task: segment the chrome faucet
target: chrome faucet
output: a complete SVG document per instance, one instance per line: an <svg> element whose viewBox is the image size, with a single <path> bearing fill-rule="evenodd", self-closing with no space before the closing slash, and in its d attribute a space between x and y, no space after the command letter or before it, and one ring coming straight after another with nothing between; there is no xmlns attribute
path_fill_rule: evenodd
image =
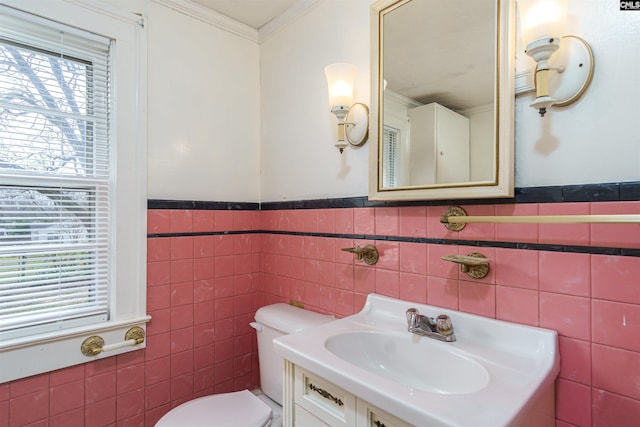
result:
<svg viewBox="0 0 640 427"><path fill-rule="evenodd" d="M425 315L421 315L416 308L409 308L406 312L408 327L409 332L437 339L441 341L450 342L456 341L453 325L449 316L448 315L442 314L434 318Z"/></svg>

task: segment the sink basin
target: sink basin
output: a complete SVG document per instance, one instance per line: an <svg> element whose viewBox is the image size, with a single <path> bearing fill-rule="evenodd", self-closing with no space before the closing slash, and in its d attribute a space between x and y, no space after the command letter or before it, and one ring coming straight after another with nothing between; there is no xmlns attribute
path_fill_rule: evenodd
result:
<svg viewBox="0 0 640 427"><path fill-rule="evenodd" d="M370 372L419 390L443 394L458 394L475 392L485 387L489 381L488 371L478 362L467 356L454 351L438 342L408 333L401 334L370 332L353 332L340 334L330 337L325 344L329 351L342 359Z"/></svg>
<svg viewBox="0 0 640 427"><path fill-rule="evenodd" d="M445 427L492 427L555 426L555 408L554 381L560 370L556 331L511 323L427 305L370 294L363 309L359 313L315 327L274 339L274 351L292 363L338 386L349 393L416 426ZM414 306L422 314L432 317L442 314L448 314L455 328L456 342L444 342L408 332L405 311Z"/></svg>

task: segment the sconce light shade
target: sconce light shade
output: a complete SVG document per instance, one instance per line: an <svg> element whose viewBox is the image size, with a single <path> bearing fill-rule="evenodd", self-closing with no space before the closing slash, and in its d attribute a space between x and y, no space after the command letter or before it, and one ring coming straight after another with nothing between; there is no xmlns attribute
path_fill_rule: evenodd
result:
<svg viewBox="0 0 640 427"><path fill-rule="evenodd" d="M335 145L342 153L349 144L356 146L364 144L368 138L368 109L366 105L359 103L353 104L353 85L356 69L355 65L344 63L337 63L325 66L325 73L327 81L329 94L329 101L331 108L331 112L338 118L338 139Z"/></svg>
<svg viewBox="0 0 640 427"><path fill-rule="evenodd" d="M325 66L325 73L328 85L330 106L333 109L338 107L349 108L353 102L353 85L356 69L355 65L344 63L338 63Z"/></svg>
<svg viewBox="0 0 640 427"><path fill-rule="evenodd" d="M592 52L589 45L582 39L578 37L565 35L567 19L567 6L568 0L518 0L518 8L520 16L522 42L526 43L526 52L537 64L535 71L536 93L536 98L531 106L539 110L540 115L544 116L548 108L552 106L566 106L579 99L591 82L594 62ZM553 55L557 50L561 50L559 54Z"/></svg>
<svg viewBox="0 0 640 427"><path fill-rule="evenodd" d="M521 34L523 41L526 45L543 38L560 38L566 33L567 11L567 0L518 0L518 6L522 23L521 30Z"/></svg>

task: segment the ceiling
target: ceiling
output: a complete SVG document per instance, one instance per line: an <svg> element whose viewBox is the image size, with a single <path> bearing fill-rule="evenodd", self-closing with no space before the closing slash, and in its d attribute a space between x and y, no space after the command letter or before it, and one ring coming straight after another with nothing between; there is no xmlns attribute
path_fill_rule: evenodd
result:
<svg viewBox="0 0 640 427"><path fill-rule="evenodd" d="M458 0L444 3L440 0L416 0L395 9L385 16L385 30L384 34L385 54L384 78L388 84L388 88L395 92L424 103L437 102L455 110L459 110L492 103L494 94L494 42L495 18L494 14L495 0L476 0L461 7L468 0ZM186 0L197 4L255 29L264 31L267 24L296 10L314 4L318 0Z"/></svg>
<svg viewBox="0 0 640 427"><path fill-rule="evenodd" d="M192 0L193 2L254 28L259 29L272 20L282 14L299 0Z"/></svg>
<svg viewBox="0 0 640 427"><path fill-rule="evenodd" d="M415 0L392 10L384 15L383 35L384 51L384 78L388 84L387 88L406 97L425 103L436 102L457 111L493 103L495 88L495 35L496 25L495 10L496 0L447 0Z"/></svg>

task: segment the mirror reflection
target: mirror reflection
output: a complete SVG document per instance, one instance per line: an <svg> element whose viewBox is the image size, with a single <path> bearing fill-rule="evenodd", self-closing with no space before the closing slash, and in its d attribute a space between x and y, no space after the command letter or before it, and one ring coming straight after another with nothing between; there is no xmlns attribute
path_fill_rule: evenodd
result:
<svg viewBox="0 0 640 427"><path fill-rule="evenodd" d="M379 161L380 187L390 189L406 187L453 187L467 185L495 184L497 177L497 59L498 0L410 0L395 3L380 12L379 58L380 92Z"/></svg>

